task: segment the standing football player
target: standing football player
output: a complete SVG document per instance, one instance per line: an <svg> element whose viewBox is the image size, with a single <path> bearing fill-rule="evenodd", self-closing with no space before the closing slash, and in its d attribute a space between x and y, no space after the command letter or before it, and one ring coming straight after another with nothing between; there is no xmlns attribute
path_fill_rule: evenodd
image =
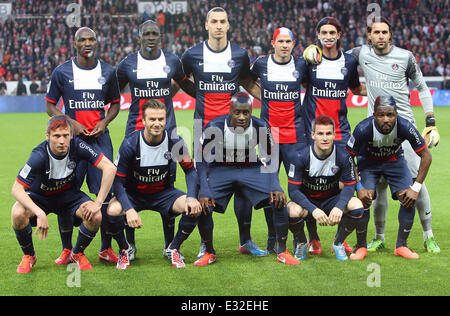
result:
<svg viewBox="0 0 450 316"><path fill-rule="evenodd" d="M251 76L249 57L245 49L228 41L227 33L230 27L227 13L223 8L217 7L210 10L206 16L205 27L208 33L207 40L187 50L182 57L184 71L188 76L193 75L196 88L196 103L194 115L194 159L201 154L196 151L201 148L198 143L204 128L211 119L229 113L232 95L239 91L239 85L241 85L256 98L260 99L261 90ZM234 206L239 228L240 238L239 252L260 256L267 254L259 248L251 238L250 231L252 208L251 203L239 193L235 195ZM206 224L199 220L199 232L203 232L203 227L213 225L211 216ZM199 258L204 254L204 242L202 242Z"/></svg>
<svg viewBox="0 0 450 316"><path fill-rule="evenodd" d="M128 116L127 124L125 132L125 136L130 135L133 131L143 129L144 125L142 120L143 114L142 108L144 103L151 99L158 99L166 105L167 113L167 118L166 129L171 130L176 127L176 123L172 100L173 91L171 83L173 79L186 92L195 98L195 87L192 81L188 79L184 72L180 59L171 53L161 49L161 34L159 25L151 19L142 23L139 27L139 32L141 49L137 52L130 54L121 61L117 68L117 76L120 90L123 90L128 84L130 89L132 100ZM163 224L165 244L163 255L167 256L171 254L166 250L174 236L174 222L172 218L168 223L163 216ZM130 260L134 260L136 255L136 246L134 229L126 226L127 239L132 249L130 256Z"/></svg>
<svg viewBox="0 0 450 316"><path fill-rule="evenodd" d="M67 116L53 116L47 123L46 140L33 149L27 162L20 171L12 188L12 194L16 201L12 208L12 225L24 255L17 269L17 273L29 273L37 261L32 239L32 226L37 226L35 234L39 233L39 240L47 239L49 225L47 217L48 213L54 213L77 226L80 226L76 245L69 253L69 261L76 262L80 270L88 270L93 269L84 253L85 250L94 238L102 222L102 214L100 209L110 190L115 176L116 168L112 162L94 148L77 137L73 137L73 128ZM101 172L101 184L95 202L79 189L81 185L76 173L84 160Z"/></svg>
<svg viewBox="0 0 450 316"><path fill-rule="evenodd" d="M345 53L341 50L341 38L343 30L341 24L336 18L330 17L325 17L319 21L316 27L316 33L318 40L318 44L322 53L322 62L318 65L308 65L308 69L306 77L307 87L302 107L302 114L304 121L306 135L310 143L314 143L311 138L312 132L312 123L317 116L322 115L326 115L332 118L335 124L335 136L334 143L338 146L344 148L351 135L351 128L347 118L347 110L346 101L348 89L351 89L354 94L365 94L365 86L360 84L359 77L357 70L357 60L351 54ZM322 251L316 224L313 218L309 217L306 222L310 238L309 245L310 243L309 253L320 255ZM352 249L345 241L344 244L347 252L351 253ZM305 51L305 59L309 53Z"/></svg>
<svg viewBox="0 0 450 316"><path fill-rule="evenodd" d="M291 31L288 28L282 27L275 30L271 43L274 50L273 54L261 57L256 60L251 69L255 76L260 78L261 92L261 117L271 128L272 134L279 147L280 159L288 175L291 157L301 150L302 146L306 146L307 141L304 132L305 129L303 119L301 115L301 85L305 78L307 70L307 66L304 59L296 57L291 54L295 44L295 40ZM268 253L275 253L275 232L269 230L267 249ZM264 209L266 217L270 222L272 217L272 207Z"/></svg>
<svg viewBox="0 0 450 316"><path fill-rule="evenodd" d="M80 27L74 35L74 47L76 51L76 57L60 65L53 71L51 81L45 99L47 112L50 116L63 115L56 105L61 97L63 99L65 113L71 120L74 130L74 135L79 137L98 151L103 153L109 160L113 160L113 148L107 125L116 117L120 110L120 94L116 75L113 67L97 58L97 52L98 44L96 34L93 30L87 27ZM101 230L102 241L99 256L99 260L116 263L118 258L111 247L111 235L108 226L113 219L107 216L106 211L110 196L108 196L102 209L103 218ZM98 194L101 182L101 172L96 168L83 161L77 170L77 176L83 179L87 176L86 180L90 193ZM71 240L73 225L69 223L60 222L60 231L63 247L62 255L54 262L58 264L67 264L72 246ZM105 106L110 103L110 107L106 114Z"/></svg>

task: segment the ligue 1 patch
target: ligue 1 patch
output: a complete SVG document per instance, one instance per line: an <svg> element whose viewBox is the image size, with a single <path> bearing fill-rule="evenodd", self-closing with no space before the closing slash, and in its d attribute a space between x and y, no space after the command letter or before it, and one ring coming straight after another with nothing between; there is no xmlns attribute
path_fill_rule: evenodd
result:
<svg viewBox="0 0 450 316"><path fill-rule="evenodd" d="M164 158L167 160L171 160L172 158L172 153L169 151L168 151L164 153Z"/></svg>
<svg viewBox="0 0 450 316"><path fill-rule="evenodd" d="M338 166L334 166L331 168L331 172L334 174L336 174L339 170L340 168Z"/></svg>
<svg viewBox="0 0 450 316"><path fill-rule="evenodd" d="M295 172L295 165L291 164L290 165L288 175L288 176L292 178L293 176L294 178Z"/></svg>
<svg viewBox="0 0 450 316"><path fill-rule="evenodd" d="M25 164L25 165L22 169L19 174L22 178L26 179L28 175L31 170L31 167L27 164Z"/></svg>
<svg viewBox="0 0 450 316"><path fill-rule="evenodd" d="M163 65L163 70L166 74L170 73L171 69L169 65L165 65L164 67Z"/></svg>
<svg viewBox="0 0 450 316"><path fill-rule="evenodd" d="M68 168L72 170L75 169L76 165L76 162L74 161L70 161L67 166Z"/></svg>
<svg viewBox="0 0 450 316"><path fill-rule="evenodd" d="M348 72L348 71L346 67L342 67L341 69L341 73L345 76Z"/></svg>
<svg viewBox="0 0 450 316"><path fill-rule="evenodd" d="M293 77L297 79L301 76L300 75L299 71L295 70L292 74Z"/></svg>
<svg viewBox="0 0 450 316"><path fill-rule="evenodd" d="M394 63L392 66L393 71L394 70L398 70L399 67L398 64Z"/></svg>
<svg viewBox="0 0 450 316"><path fill-rule="evenodd" d="M98 82L99 84L104 85L106 83L106 79L102 76L98 78Z"/></svg>
<svg viewBox="0 0 450 316"><path fill-rule="evenodd" d="M230 59L227 63L227 64L230 68L234 68L235 66L236 65L234 60L232 59Z"/></svg>

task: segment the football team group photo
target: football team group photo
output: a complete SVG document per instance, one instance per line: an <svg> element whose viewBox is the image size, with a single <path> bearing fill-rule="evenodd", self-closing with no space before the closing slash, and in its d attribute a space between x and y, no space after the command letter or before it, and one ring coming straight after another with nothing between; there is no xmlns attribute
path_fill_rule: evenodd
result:
<svg viewBox="0 0 450 316"><path fill-rule="evenodd" d="M1 165L2 219L5 295L115 295L155 295L281 296L300 295L448 295L448 197L450 114L447 110L450 68L447 1L265 1L48 1L11 1L0 21L2 25L0 84L5 82L0 99L3 151ZM136 293L123 291L123 281L136 288ZM34 94L31 87L37 80L40 85Z"/></svg>

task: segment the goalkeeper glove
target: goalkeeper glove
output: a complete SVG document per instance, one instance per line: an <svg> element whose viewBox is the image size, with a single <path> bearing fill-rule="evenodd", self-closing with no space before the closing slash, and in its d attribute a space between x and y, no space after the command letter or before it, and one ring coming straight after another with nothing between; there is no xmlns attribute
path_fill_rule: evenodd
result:
<svg viewBox="0 0 450 316"><path fill-rule="evenodd" d="M439 142L440 138L440 136L437 128L435 125L435 120L434 116L427 116L426 119L426 126L422 133L422 136L425 140L429 148L432 148L437 146Z"/></svg>
<svg viewBox="0 0 450 316"><path fill-rule="evenodd" d="M312 65L320 64L322 60L322 51L320 47L316 45L310 45L304 50L303 55L304 58L308 64L314 64Z"/></svg>

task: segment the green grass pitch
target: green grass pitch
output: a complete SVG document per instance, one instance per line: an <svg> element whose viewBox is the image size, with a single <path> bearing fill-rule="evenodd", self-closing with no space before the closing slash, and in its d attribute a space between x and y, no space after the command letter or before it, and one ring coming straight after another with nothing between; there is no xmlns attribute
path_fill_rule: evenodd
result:
<svg viewBox="0 0 450 316"><path fill-rule="evenodd" d="M187 265L186 269L176 270L162 257L163 241L162 225L159 214L149 211L141 213L145 227L136 232L138 252L136 260L127 271L117 271L114 265L98 262L97 255L100 245L99 234L85 252L94 267L93 271L82 271L80 275L64 266L57 266L52 262L62 252L55 214L49 215L50 228L48 240L40 241L34 235L34 242L38 260L31 274L19 275L15 271L22 254L11 226L10 212L13 201L11 187L16 175L27 159L32 149L44 139L47 114L0 114L0 139L1 143L0 168L0 267L0 295L116 295L241 296L361 295L450 295L449 269L450 255L449 209L450 153L450 108L435 108L441 141L438 147L432 150L433 162L426 181L431 196L434 234L441 248L441 254L429 254L424 250L421 224L417 214L408 245L420 255L420 260L410 261L393 255L398 224L397 220L398 202L390 201L386 230L387 248L378 253L372 253L362 262L338 262L331 252L331 246L336 227L318 227L323 249L322 257L311 256L299 266L288 266L277 263L275 255L257 258L238 253L238 228L232 207L223 215L214 214L215 228L214 232L217 262L210 266L199 268L193 266L200 242L197 228L181 248ZM262 209L253 212L252 233L253 238L261 248L265 248L267 231ZM109 126L116 154L123 137L127 112L122 112ZM176 111L177 122L183 129L183 136L188 137L193 125L193 111ZM352 128L366 116L366 109L352 108L348 111ZM415 112L420 132L424 125L424 115L422 109L416 107ZM177 187L185 189L184 176L179 168ZM372 218L369 224L368 240L374 236L374 226ZM283 187L287 189L286 176L282 168L280 179ZM352 246L355 242L355 234L347 239ZM292 248L292 235L290 233L287 247ZM255 110L254 115L259 116L259 110ZM74 241L78 233L75 228ZM113 240L113 246L117 251L117 246Z"/></svg>

